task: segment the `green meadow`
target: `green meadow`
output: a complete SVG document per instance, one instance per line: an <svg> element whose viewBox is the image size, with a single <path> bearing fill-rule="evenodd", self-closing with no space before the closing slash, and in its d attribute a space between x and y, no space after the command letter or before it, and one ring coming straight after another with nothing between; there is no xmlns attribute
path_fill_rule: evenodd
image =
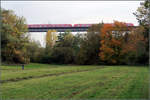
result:
<svg viewBox="0 0 150 100"><path fill-rule="evenodd" d="M78 65L58 65L40 64L32 63L28 65L25 65L25 69L23 70L22 71L21 66L1 66L1 96L2 100L19 99L31 100L36 99L34 100L43 99L41 100L48 99L67 99L65 100L72 99L148 99L149 91L149 71L148 67L144 66L116 66L82 65L84 66Z"/></svg>

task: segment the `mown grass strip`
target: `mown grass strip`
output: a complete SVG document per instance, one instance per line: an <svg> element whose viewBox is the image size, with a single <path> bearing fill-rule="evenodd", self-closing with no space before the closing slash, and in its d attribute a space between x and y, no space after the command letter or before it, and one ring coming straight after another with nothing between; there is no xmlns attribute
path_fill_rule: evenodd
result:
<svg viewBox="0 0 150 100"><path fill-rule="evenodd" d="M46 74L35 76L29 76L23 77L13 78L5 80L1 80L1 83L14 82L25 80L35 78L39 78L51 76L57 76L65 74L76 73L81 72L90 71L103 68L105 67L98 67L100 68L96 68L81 70L76 70L72 71L74 70L70 70L67 72L62 72L64 71L60 72L62 71L55 73L54 72L50 74L46 73L48 74Z"/></svg>
<svg viewBox="0 0 150 100"><path fill-rule="evenodd" d="M64 67L50 68L52 67L48 68L40 68L36 69L24 70L20 70L13 72L14 71L8 72L10 71L6 72L2 71L1 78L1 80L11 80L9 81L24 79L36 77L47 75L52 74L58 74L68 72L76 71L92 69L96 68L100 68L103 66L82 66L76 67L66 66L68 67Z"/></svg>

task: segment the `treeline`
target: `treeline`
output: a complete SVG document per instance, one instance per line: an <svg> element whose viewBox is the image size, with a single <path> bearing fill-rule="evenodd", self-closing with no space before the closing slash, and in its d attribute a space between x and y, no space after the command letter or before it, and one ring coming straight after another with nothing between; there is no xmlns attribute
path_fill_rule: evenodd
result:
<svg viewBox="0 0 150 100"><path fill-rule="evenodd" d="M141 5L138 9L134 14L139 22L139 26L135 27L128 27L122 22L114 21L114 25L107 24L101 23L93 25L89 28L86 34L80 34L78 33L74 35L68 30L67 32L57 34L56 30L49 30L46 34L45 40L46 44L46 47L41 47L39 43L30 40L26 33L27 33L27 26L23 17L19 17L15 15L13 11L1 9L2 16L1 35L1 58L2 62L9 63L23 63L36 62L41 63L72 64L100 64L104 65L104 64L127 65L131 65L148 64L149 54L149 29L150 25L149 24L148 9L150 5L149 1L145 1L145 3Z"/></svg>
<svg viewBox="0 0 150 100"><path fill-rule="evenodd" d="M145 31L144 27L140 26L135 28L131 27L127 27L125 23L115 21L113 26L109 24L100 24L94 25L90 27L85 35L81 34L78 34L74 35L70 32L69 31L62 33L60 33L57 38L56 31L50 30L47 32L45 40L46 40L46 48L40 48L37 46L33 49L33 48L28 50L33 50L31 58L32 58L32 62L46 63L67 64L84 64L82 65L91 64L107 64L113 65L111 64L119 65L123 64L124 65L131 65L148 64L148 51L146 50L147 46L146 44L148 38L144 37Z"/></svg>

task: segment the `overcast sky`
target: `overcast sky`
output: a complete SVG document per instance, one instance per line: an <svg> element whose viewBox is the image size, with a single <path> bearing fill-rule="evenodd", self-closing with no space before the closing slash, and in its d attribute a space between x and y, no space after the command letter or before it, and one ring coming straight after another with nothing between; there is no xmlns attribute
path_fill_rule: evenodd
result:
<svg viewBox="0 0 150 100"><path fill-rule="evenodd" d="M24 16L26 19L28 24L48 24L46 23L53 24L64 24L87 23L98 23L102 21L102 20L106 23L114 22L112 21L115 20L126 22L130 22L136 25L138 24L136 18L133 14L140 5L141 4L139 3L143 1L1 1L3 2L1 4L2 8L14 10L17 15L20 16Z"/></svg>

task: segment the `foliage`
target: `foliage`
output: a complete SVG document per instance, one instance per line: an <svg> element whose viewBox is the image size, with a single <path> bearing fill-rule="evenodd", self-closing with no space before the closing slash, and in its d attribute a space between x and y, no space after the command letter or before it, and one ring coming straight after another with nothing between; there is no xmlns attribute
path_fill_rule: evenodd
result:
<svg viewBox="0 0 150 100"><path fill-rule="evenodd" d="M145 47L146 45L146 53L143 55L146 56L146 59L144 58L145 59L147 64L148 64L149 52L149 35L150 21L150 16L149 18L150 12L150 1L148 0L146 0L142 3L141 4L140 8L139 6L136 12L134 14L136 17L141 27L142 26L144 29L144 31L142 32L144 36L144 40L146 43Z"/></svg>
<svg viewBox="0 0 150 100"><path fill-rule="evenodd" d="M149 18L150 10L150 1L148 0L144 0L146 1L142 2L140 7L138 7L137 11L134 13L133 13L136 17L139 22L140 25L144 25L145 26L150 25L150 16Z"/></svg>
<svg viewBox="0 0 150 100"><path fill-rule="evenodd" d="M59 47L72 46L73 40L73 36L71 32L69 31L71 30L66 30L65 32L61 33L59 33L58 38L58 40L56 46ZM67 41L71 40L70 43Z"/></svg>
<svg viewBox="0 0 150 100"><path fill-rule="evenodd" d="M142 26L140 26L138 27L131 31L132 32L128 35L128 39L124 45L123 51L125 52L123 53L127 53L126 54L127 60L126 58L127 64L146 64L148 61L148 59L146 55L146 42L143 34L144 30L144 27Z"/></svg>
<svg viewBox="0 0 150 100"><path fill-rule="evenodd" d="M124 63L123 60L124 62L123 58L125 54L124 55L123 49L123 45L125 41L125 34L128 34L128 29L126 25L124 25L126 24L121 22L115 21L113 25L109 24L104 24L102 29L101 32L100 36L101 40L100 42L101 44L100 51L99 55L101 60L109 64L120 64Z"/></svg>
<svg viewBox="0 0 150 100"><path fill-rule="evenodd" d="M56 44L55 48L53 49L51 57L54 64L55 63L64 63L62 64L66 63L64 64L69 63L73 63L74 59L74 48L73 50L74 44L73 46L74 42L74 37L70 31L69 30L63 33L60 33L58 41Z"/></svg>
<svg viewBox="0 0 150 100"><path fill-rule="evenodd" d="M40 62L38 63L42 62L43 58L45 55L45 48L41 47L40 43L38 41L34 41L30 40L30 42L27 47L29 58L30 56L30 62Z"/></svg>
<svg viewBox="0 0 150 100"><path fill-rule="evenodd" d="M80 46L80 50L77 56L76 62L79 64L98 64L99 62L99 56L98 56L100 45L99 41L100 41L99 35L102 33L100 31L103 24L96 24L92 26L88 29L87 34L84 34L86 35L82 38Z"/></svg>
<svg viewBox="0 0 150 100"><path fill-rule="evenodd" d="M56 30L48 30L46 34L46 40L45 38L46 42L46 48L50 47L50 48L54 47L55 44L58 39L56 34Z"/></svg>
<svg viewBox="0 0 150 100"><path fill-rule="evenodd" d="M52 52L51 57L52 61L50 62L54 63L65 64L69 64L73 63L74 59L74 50L70 47L55 47Z"/></svg>
<svg viewBox="0 0 150 100"><path fill-rule="evenodd" d="M74 58L75 52L74 47L76 47L75 44L76 44L75 41L76 40L72 33L69 30L65 31L67 32L61 33L58 35L58 39L55 44L54 46L53 44L53 48L50 48L46 47L45 50L45 55L43 57L42 62L45 63L56 63L67 64L72 63L74 62ZM46 42L47 41L47 44L51 44L52 43L48 42L49 41L47 38ZM47 37L52 37L50 35L48 36L48 33L47 36Z"/></svg>
<svg viewBox="0 0 150 100"><path fill-rule="evenodd" d="M14 14L14 12L10 10L1 9L1 11L2 23L0 33L1 31L1 50L2 62L13 63L29 63L29 56L27 54L27 47L26 49L28 42L29 44L28 37L26 34L27 30L27 26L25 22L25 19L22 17L20 17Z"/></svg>

